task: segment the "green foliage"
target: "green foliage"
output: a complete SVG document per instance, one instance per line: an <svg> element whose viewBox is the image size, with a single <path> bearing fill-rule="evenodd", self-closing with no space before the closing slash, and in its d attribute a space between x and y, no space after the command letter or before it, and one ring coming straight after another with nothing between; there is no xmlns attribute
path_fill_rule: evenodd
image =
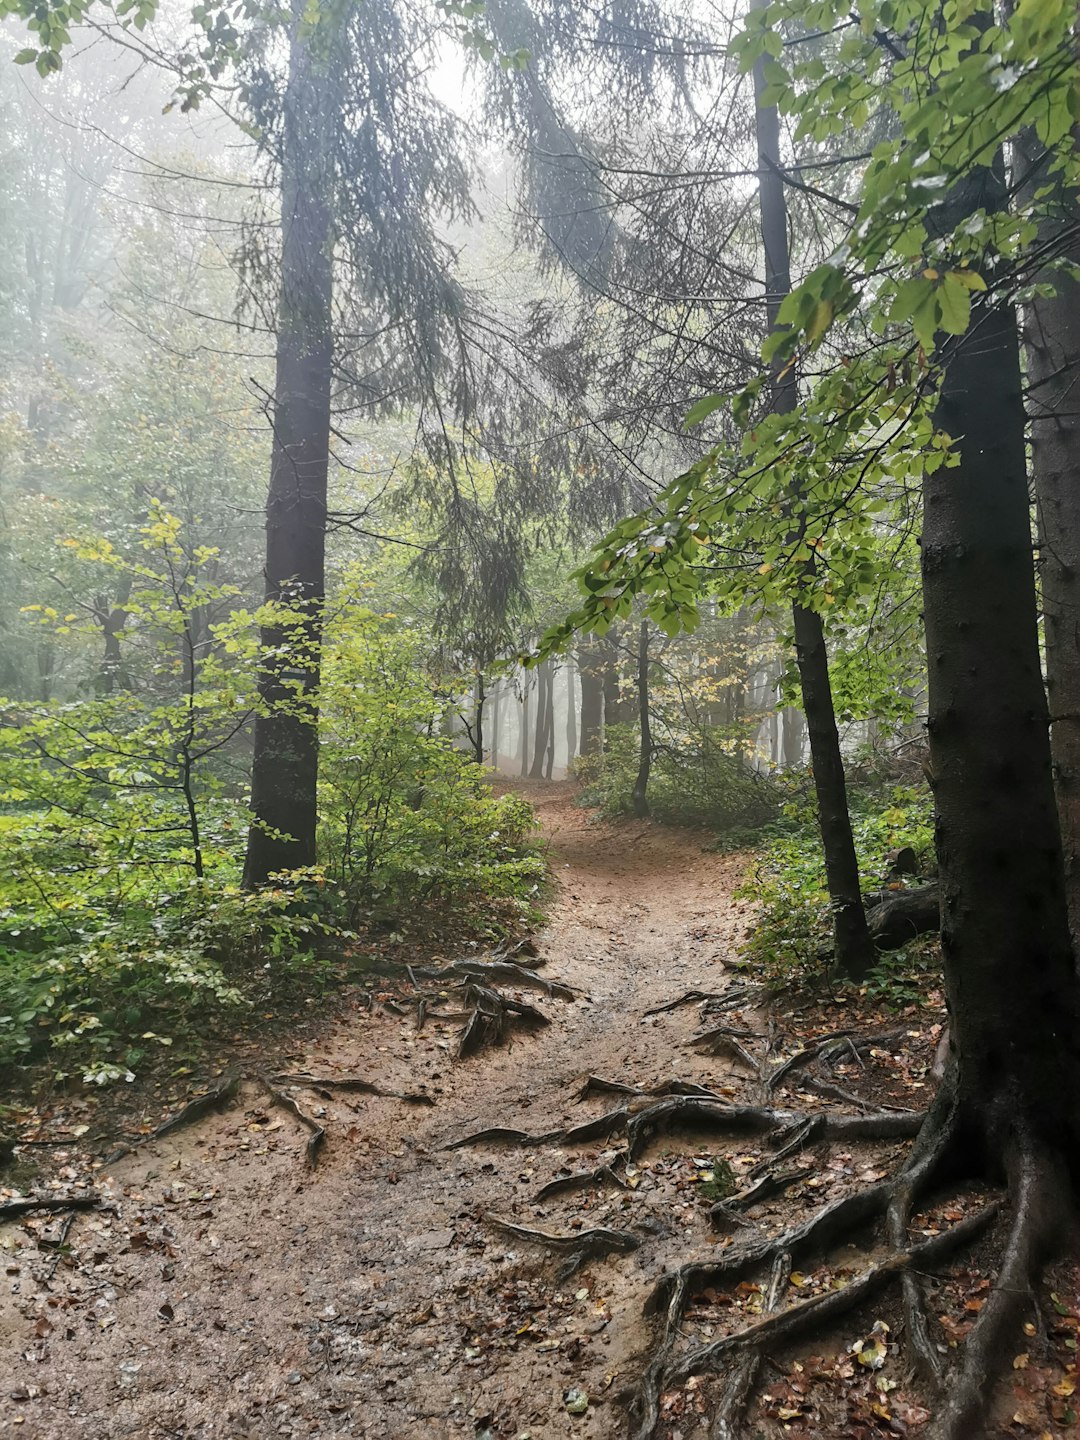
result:
<svg viewBox="0 0 1080 1440"><path fill-rule="evenodd" d="M206 578L218 558L212 548L187 545L181 523L155 503L130 559L94 536L59 543L85 589L118 584L125 596L112 665L79 698L50 702L0 701L0 962L4 999L0 1022L0 1066L47 1059L56 1073L104 1082L128 1076L151 1051L221 1021L322 985L353 933L341 925L433 916L475 928L521 919L542 874L542 860L526 845L533 822L530 808L516 796L493 797L482 771L439 732L446 698L423 664L420 638L365 610L345 605L336 613L325 655L323 870L280 877L279 887L252 894L238 888L246 823L246 724L257 706L255 632L267 609L208 617L232 605L236 590ZM100 635L96 620L35 605L28 618L63 644L78 647Z"/></svg>
<svg viewBox="0 0 1080 1440"><path fill-rule="evenodd" d="M814 805L807 796L794 798L784 809L791 830L770 840L760 853L739 894L759 904L759 914L744 951L745 958L775 985L823 978L832 959L832 917L821 852L821 842ZM932 797L927 790L904 787L850 791L849 800L863 893L880 889L886 875L889 853L904 846L914 849L920 873L925 873L933 861ZM879 987L890 977L894 989L897 975L906 974L905 960L894 956L882 961L877 970Z"/></svg>
<svg viewBox="0 0 1080 1440"><path fill-rule="evenodd" d="M771 780L754 770L734 749L740 737L728 727L702 726L673 737L654 752L648 794L651 814L663 823L708 827L728 836L746 837L777 816L779 799ZM581 803L598 806L606 817L632 813L631 798L639 761L639 739L636 725L608 726L603 754L579 759L574 769L585 785Z"/></svg>
<svg viewBox="0 0 1080 1440"><path fill-rule="evenodd" d="M509 901L520 915L542 876L542 861L526 847L534 823L531 808L516 795L493 796L482 769L440 732L446 697L424 666L419 637L394 629L371 612L352 608L336 621L324 675L321 774L323 827L320 839L327 871L348 902L350 914L356 922L453 911L460 918L480 916L498 902Z"/></svg>
<svg viewBox="0 0 1080 1440"><path fill-rule="evenodd" d="M192 880L169 889L150 872L131 878L122 900L105 894L95 901L85 892L73 903L40 892L5 866L0 914L0 972L3 976L4 1006L0 1018L0 1067L42 1059L47 1055L57 1079L76 1072L89 1082L104 1083L131 1075L148 1053L194 1035L209 1020L238 1016L258 1004L277 1000L288 987L301 982L306 989L319 982L327 964L320 948L338 929L312 913L295 887L247 894L231 884ZM109 861L107 850L95 857Z"/></svg>

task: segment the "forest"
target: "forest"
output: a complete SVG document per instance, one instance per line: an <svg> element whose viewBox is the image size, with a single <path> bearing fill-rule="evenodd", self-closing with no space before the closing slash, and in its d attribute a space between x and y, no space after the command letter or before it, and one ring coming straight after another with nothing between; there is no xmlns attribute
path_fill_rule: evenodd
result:
<svg viewBox="0 0 1080 1440"><path fill-rule="evenodd" d="M1076 7L1065 0L288 0L0 0L0 1059L1 1431L46 1440L227 1440L283 1436L635 1440L1062 1440L1080 1432L1080 405L1080 66Z"/></svg>

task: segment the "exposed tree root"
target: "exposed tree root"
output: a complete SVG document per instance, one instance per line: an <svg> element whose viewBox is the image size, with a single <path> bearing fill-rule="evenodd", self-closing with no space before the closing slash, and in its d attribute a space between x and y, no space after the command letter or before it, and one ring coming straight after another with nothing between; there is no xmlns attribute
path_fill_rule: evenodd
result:
<svg viewBox="0 0 1080 1440"><path fill-rule="evenodd" d="M211 1089L187 1102L180 1110L157 1126L150 1134L126 1141L103 1159L106 1165L112 1164L126 1155L132 1153L141 1145L164 1137L201 1119L212 1111L222 1109L237 1096L242 1077L240 1069L230 1068L219 1079Z"/></svg>
<svg viewBox="0 0 1080 1440"><path fill-rule="evenodd" d="M550 981L530 969L504 959L485 961L462 959L440 968L428 967L410 967L410 977L420 976L428 980L444 980L448 978L504 983L539 990L549 998L573 1000L583 997L586 993L561 981Z"/></svg>
<svg viewBox="0 0 1080 1440"><path fill-rule="evenodd" d="M0 1222L18 1219L27 1214L40 1213L64 1214L75 1211L86 1211L106 1207L105 1198L97 1194L90 1196L35 1196L21 1197L3 1202L0 1206Z"/></svg>
<svg viewBox="0 0 1080 1440"><path fill-rule="evenodd" d="M912 1269L934 1264L976 1237L995 1218L1002 1204L997 1200L942 1234L895 1252L853 1278L841 1290L831 1290L772 1313L751 1326L673 1357L681 1320L691 1296L703 1285L746 1268L737 1261L728 1267L685 1267L668 1286L662 1337L645 1372L633 1405L636 1423L635 1440L652 1440L659 1417L660 1398L664 1391L684 1385L691 1375L714 1372L720 1361L735 1353L761 1353L766 1346L800 1339L811 1330L839 1318L881 1290L888 1282ZM757 1263L783 1256L788 1264L811 1243L811 1226L805 1225L760 1248ZM831 1223L819 1226L811 1244L815 1247L834 1237L843 1201L819 1215L831 1214ZM873 1194L876 1209L881 1205L887 1185L847 1198L848 1203ZM844 1230L868 1217L856 1207L848 1205Z"/></svg>
<svg viewBox="0 0 1080 1440"><path fill-rule="evenodd" d="M562 1130L534 1133L503 1127L488 1128L451 1141L443 1148L456 1149L476 1144L491 1143L531 1147L551 1143L561 1145L585 1144L623 1132L627 1139L627 1158L634 1161L657 1134L680 1128L702 1129L716 1133L779 1133L780 1149L767 1166L810 1144L829 1139L858 1140L908 1138L917 1133L925 1117L920 1113L875 1112L856 1116L824 1114L808 1117L771 1107L735 1105L695 1086L691 1094L677 1093L654 1098L655 1092L635 1091L626 1104L582 1124Z"/></svg>
<svg viewBox="0 0 1080 1440"><path fill-rule="evenodd" d="M664 1377L668 1384L679 1385L691 1376L713 1368L717 1359L729 1352L799 1338L824 1320L831 1320L848 1312L882 1289L887 1282L911 1267L936 1264L980 1234L1001 1210L1001 1201L994 1201L948 1230L890 1256L856 1276L842 1288L811 1297L775 1313L742 1330L689 1352L671 1365Z"/></svg>
<svg viewBox="0 0 1080 1440"><path fill-rule="evenodd" d="M1013 1200L1013 1212L1001 1264L988 1297L964 1345L959 1371L951 1380L940 1412L930 1430L934 1440L965 1440L979 1433L988 1398L987 1377L1005 1350L1024 1306L1033 1302L1033 1284L1042 1265L1063 1239L1070 1216L1067 1198L1071 1194L1068 1178L1051 1158L1034 1145L1020 1144L1006 1159L1006 1174Z"/></svg>
<svg viewBox="0 0 1080 1440"><path fill-rule="evenodd" d="M358 1077L327 1077L315 1075L305 1072L272 1075L267 1083L274 1085L290 1085L310 1088L327 1095L334 1089L370 1094L380 1097L397 1099L409 1104L432 1106L436 1103L434 1098L424 1093L411 1093L385 1089L373 1083Z"/></svg>
<svg viewBox="0 0 1080 1440"><path fill-rule="evenodd" d="M643 1012L645 1018L669 1012L688 1004L718 1001L722 1002L725 998L724 992L709 992L693 988L674 1000L662 1005L654 1007Z"/></svg>
<svg viewBox="0 0 1080 1440"><path fill-rule="evenodd" d="M737 1356L726 1372L724 1385L711 1419L710 1440L739 1440L742 1419L757 1380L762 1361L761 1351L751 1349ZM791 1276L792 1264L790 1255L782 1252L774 1260L770 1277L763 1296L763 1312L770 1313L777 1310Z"/></svg>
<svg viewBox="0 0 1080 1440"><path fill-rule="evenodd" d="M152 1140L161 1138L202 1118L213 1110L222 1108L236 1096L242 1078L239 1070L234 1068L227 1071L209 1091L192 1099L180 1111L157 1126L148 1138Z"/></svg>
<svg viewBox="0 0 1080 1440"><path fill-rule="evenodd" d="M628 1253L640 1247L640 1239L628 1232L599 1227L564 1236L515 1224L489 1214L484 1218L491 1226L518 1239L548 1248L567 1257L557 1272L557 1278L561 1283L590 1259L599 1258L612 1253Z"/></svg>
<svg viewBox="0 0 1080 1440"><path fill-rule="evenodd" d="M815 1167L809 1166L781 1172L768 1171L748 1187L725 1199L717 1202L709 1209L710 1222L716 1229L725 1229L743 1212L764 1201L774 1197L811 1176Z"/></svg>
<svg viewBox="0 0 1080 1440"><path fill-rule="evenodd" d="M490 1127L462 1137L443 1146L444 1150L454 1150L471 1146L475 1144L513 1145L528 1147L558 1142L562 1139L563 1131L552 1131L535 1134L508 1127Z"/></svg>
<svg viewBox="0 0 1080 1440"><path fill-rule="evenodd" d="M619 1154L610 1161L603 1163L591 1170L575 1172L555 1179L544 1185L534 1197L534 1203L540 1204L558 1194L606 1184L611 1184L624 1190L628 1188L620 1172L625 1168L626 1159L625 1155Z"/></svg>
<svg viewBox="0 0 1080 1440"><path fill-rule="evenodd" d="M262 1078L274 1104L289 1111L309 1132L305 1149L306 1161L309 1168L314 1169L317 1163L319 1152L325 1139L325 1130L315 1119L302 1109L295 1097L286 1091L279 1089L267 1077Z"/></svg>
<svg viewBox="0 0 1080 1440"><path fill-rule="evenodd" d="M466 1003L472 1007L471 1015L460 1035L456 1052L459 1059L475 1053L484 1048L501 1042L511 1021L516 1019L528 1025L545 1026L550 1023L549 1018L532 1005L505 996L500 992L470 980L465 989Z"/></svg>

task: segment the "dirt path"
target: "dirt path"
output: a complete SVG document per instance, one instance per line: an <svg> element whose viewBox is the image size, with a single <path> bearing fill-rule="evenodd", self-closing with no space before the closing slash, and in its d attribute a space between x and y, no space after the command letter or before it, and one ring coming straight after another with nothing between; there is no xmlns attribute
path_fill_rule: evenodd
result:
<svg viewBox="0 0 1080 1440"><path fill-rule="evenodd" d="M306 1053L271 1057L270 1067L358 1075L407 1091L423 1084L437 1101L430 1109L374 1097L304 1095L328 1130L324 1155L313 1174L302 1167L304 1131L250 1079L232 1107L118 1162L107 1171L117 1213L78 1216L47 1290L41 1283L56 1254L30 1237L56 1238L56 1219L5 1229L6 1286L0 1315L2 1434L87 1440L346 1435L378 1437L616 1436L621 1422L611 1400L642 1343L641 1300L668 1257L685 1258L689 1232L708 1243L699 1205L676 1202L646 1175L637 1192L578 1192L536 1207L530 1197L561 1168L599 1151L443 1149L447 1142L489 1124L543 1130L601 1113L603 1102L575 1103L575 1088L588 1072L646 1084L679 1076L716 1083L721 1063L680 1047L693 1028L692 1011L643 1019L643 1012L702 982L716 988L737 942L743 909L730 900L741 862L704 851L703 838L639 822L598 825L563 783L535 790L558 886L549 928L537 938L545 974L586 990L589 1000L539 1002L555 1023L500 1050L455 1064L450 1057L454 1027L358 1013ZM486 1211L551 1230L615 1220L632 1205L634 1226L650 1243L632 1254L607 1258L559 1285L550 1256L490 1229ZM569 1413L563 1396L572 1389L590 1397L584 1416Z"/></svg>

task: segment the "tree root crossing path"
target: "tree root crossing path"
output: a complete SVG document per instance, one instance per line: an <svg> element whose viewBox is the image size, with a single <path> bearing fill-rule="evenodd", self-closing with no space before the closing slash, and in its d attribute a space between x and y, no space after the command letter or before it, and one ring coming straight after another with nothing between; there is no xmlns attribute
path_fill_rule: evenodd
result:
<svg viewBox="0 0 1080 1440"><path fill-rule="evenodd" d="M782 1024L732 967L752 904L733 897L747 860L709 850L706 837L637 821L603 824L574 804L572 785L536 788L556 883L549 924L526 953L435 958L329 1022L293 1051L270 1048L224 1072L216 1087L89 1165L80 1153L4 1216L6 1280L0 1314L0 1433L52 1440L215 1440L236 1437L351 1436L459 1440L562 1437L851 1436L918 1433L933 1420L921 1401L940 1381L986 1295L974 1256L1001 1230L1001 1203L994 1193L929 1192L934 1154L903 1164L931 1090L927 1073L935 1026L883 1012L846 1021L842 1005ZM945 1273L958 1253L969 1269Z"/></svg>

